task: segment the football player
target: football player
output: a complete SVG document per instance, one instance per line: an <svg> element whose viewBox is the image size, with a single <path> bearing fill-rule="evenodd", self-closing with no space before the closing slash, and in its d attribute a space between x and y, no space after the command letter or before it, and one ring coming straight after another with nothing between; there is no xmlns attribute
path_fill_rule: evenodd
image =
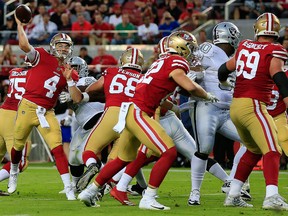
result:
<svg viewBox="0 0 288 216"><path fill-rule="evenodd" d="M233 93L233 83L235 80L235 74L229 76L229 85L227 86L219 85L218 76L218 69L222 63L226 62L235 51L240 40L241 34L237 27L232 22L221 22L214 27L213 31L213 44L209 42L205 42L200 45L198 55L200 63L204 70L203 77L198 82L205 90L211 92L216 95L220 100L216 103L208 103L200 100L195 103L195 108L190 110L190 115L193 127L197 148L195 155L192 159L192 189L188 203L190 205L200 204L200 190L206 169L208 156L213 150L216 133L219 133L232 140L241 142L235 126L230 119L229 109ZM251 199L250 195L242 190L243 196L248 199Z"/></svg>
<svg viewBox="0 0 288 216"><path fill-rule="evenodd" d="M224 206L250 207L254 207L241 199L240 194L240 190L243 184L246 180L259 160L263 157L263 170L266 186L266 195L262 207L263 209L288 210L288 205L279 194L278 189L279 163L281 151L278 141L276 126L272 116L268 114L266 106L270 103L271 93L274 81L277 86L287 109L288 105L288 83L287 78L284 72L284 64L288 56L287 52L282 45L276 43L279 36L280 26L280 21L273 13L262 13L256 20L254 26L255 40L243 40L240 44L235 55L225 63L221 65L218 71L218 77L221 83L227 84L227 79L231 71L236 70L236 83L230 110L230 115L232 120L235 125L243 143L248 148L240 160L228 195L225 200Z"/></svg>
<svg viewBox="0 0 288 216"><path fill-rule="evenodd" d="M6 152L10 155L13 144L14 139L13 134L14 123L16 116L19 101L22 99L22 95L24 94L26 81L28 78L28 67L21 68L15 68L9 71L9 87L6 99L3 103L0 108L0 118L5 124L0 124L0 160L1 162ZM31 148L31 142L29 138L27 139L22 155L21 162L19 166L19 171L21 172L25 170L28 165L28 158ZM9 178L10 174L10 167L11 163L7 162L0 171L0 181L2 181ZM7 194L4 195L9 195L9 193Z"/></svg>
<svg viewBox="0 0 288 216"><path fill-rule="evenodd" d="M171 34L167 40L168 53L158 60L153 63L139 83L137 85L134 97L127 103L122 103L118 122L113 129L120 133L118 157L114 160L108 162L100 172L93 183L89 185L86 189L79 194L79 198L88 206L95 205L94 197L98 190L116 173L136 158L137 151L139 147L140 143L142 143L161 157L155 164L151 172L149 183L144 195L140 201L139 208L143 209L158 210L169 210L170 208L159 203L155 198L158 188L166 175L177 155L177 151L173 141L157 121L151 118L154 114L156 109L160 104L163 99L173 92L178 85L190 93L212 102L218 100L216 98L186 76L189 70L188 60L193 57L194 50L198 47L196 39L191 33L184 31L178 31Z"/></svg>
<svg viewBox="0 0 288 216"><path fill-rule="evenodd" d="M29 78L26 83L25 91L19 104L17 115L14 127L14 144L11 153L11 164L8 193L13 193L17 190L18 168L25 142L33 127L37 128L51 150L56 162L56 166L60 175L65 188L67 199L72 200L76 199L73 189L71 185L68 165L68 161L64 153L62 143L61 130L53 109L62 90L68 86L75 85L74 81L78 80L78 73L73 69L73 78L68 83L63 75L65 60L71 56L73 49L73 43L71 39L67 34L61 33L54 35L50 42L50 51L47 51L43 48L35 48L30 45L23 27L25 24L21 23L14 14L17 25L17 29L19 40L19 48L25 52L28 59L31 63L32 67L29 71Z"/></svg>
<svg viewBox="0 0 288 216"><path fill-rule="evenodd" d="M85 101L89 101L90 97L87 93L92 92L104 92L106 97L105 110L99 121L92 130L87 140L83 154L83 161L87 168L84 174L80 178L76 186L79 190L84 190L90 181L99 170L101 166L101 162L96 154L102 151L102 149L108 145L113 141L119 138L119 134L113 130L113 126L117 123L120 107L122 102L128 102L129 98L133 97L136 85L142 76L141 72L144 59L141 51L135 48L129 48L121 54L120 61L121 67L109 68L105 71L103 76L96 82L90 85L83 94L75 87L69 87L69 91L73 100L76 102ZM66 78L70 80L70 74L68 68ZM115 149L115 143L113 149ZM81 199L80 194L79 197Z"/></svg>
<svg viewBox="0 0 288 216"><path fill-rule="evenodd" d="M84 166L82 158L82 154L86 143L85 141L92 129L99 119L104 111L105 104L100 102L85 102L70 106L74 110L76 119L77 127L70 143L69 160L70 171L72 176L72 183L74 188L80 177L84 172ZM80 89L84 90L90 85L96 81L95 77L89 76L88 68L87 63L81 58L76 56L69 59L67 63L78 72L79 76L79 80L76 85ZM60 95L60 102L63 103L71 101L70 93L66 92L62 92ZM104 99L102 94L100 99L99 94L97 99L104 102L105 97Z"/></svg>
<svg viewBox="0 0 288 216"><path fill-rule="evenodd" d="M177 151L191 161L194 154L196 150L196 146L195 141L186 129L175 113L169 110L162 108L159 113L159 122L166 132L173 140L175 144ZM138 152L137 157L134 161L127 165L125 172L116 186L112 189L111 194L117 200L124 205L131 205L126 192L128 185L136 174L137 183L140 175L137 174L140 168L150 162L155 161L158 159L157 155L152 155L151 151L148 151L147 147L142 144ZM224 182L228 177L226 173L222 168L214 159L208 158L207 171L214 175L218 178ZM177 113L185 111L185 109L189 109L191 107L183 104L179 109L177 106L177 102L178 92L176 91L168 98L176 104L169 108ZM166 43L167 37L164 37L159 41L158 48L159 57L165 55L166 51ZM140 184L137 185L141 191ZM192 162L191 164L191 173L192 171ZM197 205L201 204L198 201ZM143 191L147 186L142 189Z"/></svg>

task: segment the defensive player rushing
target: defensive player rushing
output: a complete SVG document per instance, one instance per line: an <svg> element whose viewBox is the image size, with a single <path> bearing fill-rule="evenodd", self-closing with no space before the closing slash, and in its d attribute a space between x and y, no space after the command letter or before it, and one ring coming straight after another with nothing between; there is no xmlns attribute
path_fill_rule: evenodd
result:
<svg viewBox="0 0 288 216"><path fill-rule="evenodd" d="M288 210L288 205L279 194L278 189L279 163L281 149L278 144L278 140L276 126L272 116L268 114L266 106L270 101L273 82L275 82L287 108L288 106L288 83L287 78L284 72L284 63L287 59L288 55L286 50L281 45L276 43L277 38L279 37L280 23L279 19L272 13L264 13L258 17L254 25L255 40L243 40L240 44L236 52L235 56L221 66L218 71L218 77L221 83L226 81L230 72L236 70L237 76L233 98L231 105L230 112L231 118L237 129L243 143L248 149L241 158L237 167L234 179L231 184L231 188L223 205L227 206L254 207L240 198L240 190L253 168L263 155L263 170L266 186L266 195L263 203L262 208L267 209Z"/></svg>
<svg viewBox="0 0 288 216"><path fill-rule="evenodd" d="M75 117L77 121L77 127L70 143L69 160L70 171L72 176L72 182L74 188L80 177L84 172L84 164L82 159L82 155L86 143L85 141L94 126L100 118L104 111L105 104L100 102L83 102L78 104L71 107L75 113ZM92 83L97 82L95 78L89 75L87 63L81 58L76 56L69 59L67 62L70 66L78 72L79 76L79 80L76 85L80 89L84 89L88 87ZM71 101L70 93L66 92L62 92L60 95L60 102L63 103ZM104 95L93 95L94 99L104 102Z"/></svg>
<svg viewBox="0 0 288 216"><path fill-rule="evenodd" d="M118 157L114 160L108 162L100 172L93 183L89 185L86 189L79 194L79 198L88 206L95 206L95 202L94 197L97 192L112 176L123 168L131 161L135 159L139 145L142 143L161 157L154 165L151 172L148 186L139 204L139 208L143 209L158 210L169 210L170 208L157 202L155 198L158 188L166 175L177 155L177 152L172 139L167 135L165 131L157 121L151 118L154 114L156 109L160 104L163 99L173 92L178 85L185 89L188 92L213 103L217 98L207 92L197 84L189 79L186 75L190 69L187 60L193 57L194 50L198 47L196 39L191 33L184 31L178 31L171 34L167 40L167 46L169 50L167 54L153 63L143 78L137 85L134 97L127 103L122 103L118 122L114 129L119 132L123 131L120 135Z"/></svg>
<svg viewBox="0 0 288 216"><path fill-rule="evenodd" d="M67 85L74 85L74 80L78 80L77 72L73 70L73 79L67 83L65 78L62 73L64 69L65 60L71 56L73 48L73 43L71 39L67 34L59 33L54 36L50 42L50 53L43 48L35 48L30 45L23 27L25 25L20 22L14 14L16 22L19 40L19 46L26 54L28 59L31 63L32 67L29 71L29 78L26 83L25 92L20 102L14 127L14 144L11 153L11 164L8 193L16 192L17 185L17 181L19 170L18 166L21 159L23 147L27 138L33 127L37 128L51 150L56 162L56 166L63 182L68 200L76 200L70 181L70 176L68 166L68 161L63 151L61 133L60 127L54 112L53 108L60 93Z"/></svg>
<svg viewBox="0 0 288 216"><path fill-rule="evenodd" d="M110 144L113 141L119 138L120 134L113 130L113 126L117 123L120 107L122 102L128 102L129 98L133 97L136 85L142 76L141 72L144 61L141 51L135 48L130 48L123 52L120 58L121 68L109 68L105 71L103 76L99 80L88 87L85 93L82 94L76 86L69 87L69 91L73 100L76 102L81 102L83 94L84 101L88 101L90 98L87 92L104 92L106 97L105 110L99 121L92 130L86 142L85 149L83 153L83 162L88 168L86 171L76 184L77 189L82 190L86 187L95 174L99 171L101 164L100 160L96 154L101 152L103 148ZM70 80L70 70L67 70L66 79ZM113 149L115 149L115 145L114 143ZM115 154L114 158L116 158L116 151Z"/></svg>
<svg viewBox="0 0 288 216"><path fill-rule="evenodd" d="M0 108L0 120L6 123L0 125L0 160L1 162L6 152L10 155L13 144L14 137L13 136L13 130L19 101L22 99L22 95L24 94L25 90L26 81L28 77L28 67L21 68L15 68L9 71L9 87L6 99L3 103ZM28 158L31 148L31 141L28 139L24 148L23 151L20 165L19 166L19 171L21 172L25 170L28 165ZM11 163L7 162L0 171L0 181L2 181L9 178L10 174L10 167ZM8 195L10 194L2 193L4 195Z"/></svg>
<svg viewBox="0 0 288 216"><path fill-rule="evenodd" d="M197 145L197 151L192 159L192 191L190 196L189 203L196 203L200 204L200 190L206 169L208 156L213 150L216 132L232 140L241 142L235 126L230 118L229 110L233 92L233 83L235 80L234 74L230 76L226 86L220 85L217 78L220 65L227 61L234 52L238 45L241 35L237 27L232 22L221 22L214 27L213 32L213 44L208 42L202 43L199 48L201 66L205 69L204 76L199 83L205 90L211 92L216 95L219 100L217 103L207 103L204 101L197 101L195 104L195 108L190 111L190 115L194 131L195 138ZM250 195L242 191L245 196L251 199Z"/></svg>
<svg viewBox="0 0 288 216"><path fill-rule="evenodd" d="M184 156L191 161L192 158L196 150L196 145L194 140L174 112L162 108L158 114L160 115L159 122L164 129L167 134L172 138L178 152ZM124 205L135 205L129 201L129 200L126 192L129 184L135 175L138 183L140 174L136 175L141 167L153 161L158 159L157 155L151 155L151 151L149 151L145 145L141 145L135 160L127 165L125 172L116 186L112 189L111 194L114 198ZM218 178L224 182L228 177L226 173L222 168L214 159L208 158L207 171L214 175ZM167 37L163 37L160 41L158 45L158 53L160 53L160 57L165 54L166 50L166 45ZM185 103L184 107L183 104L179 109L175 104L172 109L177 112L182 112L191 107ZM170 96L171 101L177 104L176 100L178 95L176 90L175 93ZM195 203L190 201L190 198L187 203L190 205L198 205L201 203ZM192 163L191 165L191 173L192 171ZM142 189L143 191L146 187ZM140 187L140 183L138 187Z"/></svg>

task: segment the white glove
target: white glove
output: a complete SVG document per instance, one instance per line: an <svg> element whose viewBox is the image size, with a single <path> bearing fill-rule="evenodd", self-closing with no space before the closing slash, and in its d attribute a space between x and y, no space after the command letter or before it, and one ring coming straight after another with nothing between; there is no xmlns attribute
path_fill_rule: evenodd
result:
<svg viewBox="0 0 288 216"><path fill-rule="evenodd" d="M186 102L180 105L179 108L179 112L181 113L191 109L195 107L194 106L195 101L193 100Z"/></svg>
<svg viewBox="0 0 288 216"><path fill-rule="evenodd" d="M228 77L226 81L222 82L220 82L219 87L221 90L226 90L231 91L235 86L235 79L232 77Z"/></svg>
<svg viewBox="0 0 288 216"><path fill-rule="evenodd" d="M208 101L214 103L219 101L219 99L217 97L212 94L208 92L207 94L206 101Z"/></svg>
<svg viewBox="0 0 288 216"><path fill-rule="evenodd" d="M197 77L196 72L190 71L191 72L187 73L187 76L190 80L195 81Z"/></svg>
<svg viewBox="0 0 288 216"><path fill-rule="evenodd" d="M71 96L68 92L64 92L64 91L60 93L59 98L60 103L65 103L71 101Z"/></svg>
<svg viewBox="0 0 288 216"><path fill-rule="evenodd" d="M70 126L72 124L72 120L73 120L72 116L68 115L63 119L61 121L61 125L66 126Z"/></svg>

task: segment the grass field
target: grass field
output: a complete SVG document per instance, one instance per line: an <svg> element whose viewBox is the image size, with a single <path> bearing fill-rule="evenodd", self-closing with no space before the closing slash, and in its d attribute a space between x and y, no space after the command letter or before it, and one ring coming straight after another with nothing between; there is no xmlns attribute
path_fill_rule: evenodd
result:
<svg viewBox="0 0 288 216"><path fill-rule="evenodd" d="M190 170L186 168L172 168L166 177L159 190L159 202L171 207L171 211L155 211L141 210L136 206L123 206L115 200L109 196L105 196L102 201L98 203L102 206L98 208L89 208L79 201L67 201L65 195L57 193L64 188L57 171L52 163L46 164L31 164L26 171L19 176L18 185L18 191L14 194L8 197L0 197L0 216L14 215L23 216L33 215L54 216L62 215L73 216L100 216L104 215L109 216L144 216L173 215L177 216L188 215L206 216L221 215L221 216L242 215L246 216L253 215L265 216L276 215L288 215L288 212L279 212L264 210L261 209L262 204L265 193L265 186L262 171L254 171L251 176L250 182L253 208L249 209L239 208L224 207L223 203L225 196L220 189L222 184L221 181L213 177L208 173L206 173L201 192L201 206L187 206L187 201L190 191ZM287 177L288 172L281 172L279 179L279 190L282 196L288 198L287 188L288 184ZM0 189L6 190L7 184L7 180L0 183ZM139 203L140 197L130 197L131 201L137 204ZM144 173L148 178L150 167L144 169Z"/></svg>

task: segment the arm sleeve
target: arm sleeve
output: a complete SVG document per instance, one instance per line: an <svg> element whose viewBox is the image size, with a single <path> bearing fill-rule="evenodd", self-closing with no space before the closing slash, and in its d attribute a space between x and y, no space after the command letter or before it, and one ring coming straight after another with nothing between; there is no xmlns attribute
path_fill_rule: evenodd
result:
<svg viewBox="0 0 288 216"><path fill-rule="evenodd" d="M229 75L232 71L228 70L226 66L226 63L225 63L221 65L218 70L218 78L220 82L222 82L226 81Z"/></svg>
<svg viewBox="0 0 288 216"><path fill-rule="evenodd" d="M279 89L279 91L283 98L288 97L288 81L286 75L283 71L279 71L281 72L277 72L273 77L273 79L275 83Z"/></svg>

